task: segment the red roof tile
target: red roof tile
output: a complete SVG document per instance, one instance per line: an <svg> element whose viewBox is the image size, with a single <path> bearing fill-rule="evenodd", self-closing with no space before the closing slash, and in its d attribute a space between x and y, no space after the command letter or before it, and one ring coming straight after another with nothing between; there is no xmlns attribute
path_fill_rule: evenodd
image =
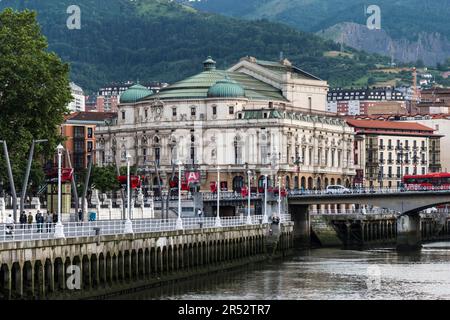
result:
<svg viewBox="0 0 450 320"><path fill-rule="evenodd" d="M365 129L393 130L412 131L425 131L432 132L435 130L429 127L420 124L411 122L394 122L390 121L368 120L361 120L347 119L347 123L351 126L356 128Z"/></svg>

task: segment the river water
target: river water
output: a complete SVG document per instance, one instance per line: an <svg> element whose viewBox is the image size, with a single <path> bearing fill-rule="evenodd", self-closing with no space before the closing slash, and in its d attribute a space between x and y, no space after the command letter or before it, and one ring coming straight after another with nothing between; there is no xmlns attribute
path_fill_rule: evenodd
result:
<svg viewBox="0 0 450 320"><path fill-rule="evenodd" d="M426 244L420 253L408 254L399 254L393 249L374 249L361 251L334 249L315 249L296 251L294 255L288 258L244 267L230 271L205 276L119 297L121 299L148 299L225 300L279 300L330 299L334 300L347 299L450 299L450 242Z"/></svg>

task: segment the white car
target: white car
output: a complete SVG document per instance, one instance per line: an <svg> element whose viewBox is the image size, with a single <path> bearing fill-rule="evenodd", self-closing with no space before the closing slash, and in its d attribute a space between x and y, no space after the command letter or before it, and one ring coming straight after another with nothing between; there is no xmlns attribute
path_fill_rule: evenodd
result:
<svg viewBox="0 0 450 320"><path fill-rule="evenodd" d="M326 192L328 194L344 194L352 192L347 188L341 185L329 185L328 187L327 185Z"/></svg>

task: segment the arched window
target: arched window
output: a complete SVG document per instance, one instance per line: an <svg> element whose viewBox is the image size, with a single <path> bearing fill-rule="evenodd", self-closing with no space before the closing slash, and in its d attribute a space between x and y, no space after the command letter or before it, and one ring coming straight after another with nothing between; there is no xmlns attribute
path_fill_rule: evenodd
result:
<svg viewBox="0 0 450 320"><path fill-rule="evenodd" d="M313 181L312 177L309 177L308 180L308 188L309 190L313 189Z"/></svg>
<svg viewBox="0 0 450 320"><path fill-rule="evenodd" d="M237 176L233 178L233 191L240 192L241 192L241 190L244 185L244 178L241 176Z"/></svg>
<svg viewBox="0 0 450 320"><path fill-rule="evenodd" d="M296 176L294 178L294 189L297 190L299 189L299 178L300 177Z"/></svg>

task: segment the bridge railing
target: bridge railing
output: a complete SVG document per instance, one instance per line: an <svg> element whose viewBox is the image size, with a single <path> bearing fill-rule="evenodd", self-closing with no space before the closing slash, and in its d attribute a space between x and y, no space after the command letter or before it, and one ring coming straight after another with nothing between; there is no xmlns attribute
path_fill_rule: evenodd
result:
<svg viewBox="0 0 450 320"><path fill-rule="evenodd" d="M309 213L311 215L371 215L390 214L394 214L392 215L399 214L399 213L393 210L380 208L375 208L371 209L342 209L336 210L336 209L314 210L310 210Z"/></svg>
<svg viewBox="0 0 450 320"><path fill-rule="evenodd" d="M55 223L43 223L41 224L34 223L30 224L0 224L0 242L54 239L55 227ZM104 235L111 235L124 234L125 228L125 220L103 220L101 221L79 222L69 222L63 224L65 238L71 238ZM155 232L172 231L177 229L177 219L138 219L132 221L133 233L148 233ZM200 217L196 218L183 218L183 229L196 229L216 226L216 217ZM240 216L220 217L221 222L221 226L226 227L242 226L247 224L247 215ZM251 215L252 224L261 224L263 221L263 215ZM291 221L290 215L285 214L280 217L280 222Z"/></svg>
<svg viewBox="0 0 450 320"><path fill-rule="evenodd" d="M349 194L389 194L396 193L419 192L433 191L436 192L446 192L450 191L450 187L446 186L441 186L425 187L417 186L411 187L407 187L389 188L357 188L338 190L292 190L288 191L288 196L292 197L299 196L324 195Z"/></svg>
<svg viewBox="0 0 450 320"><path fill-rule="evenodd" d="M234 192L220 192L220 199L223 200L237 200L248 199L248 196L244 196L240 193ZM217 193L209 192L203 192L202 195L204 201L218 200L217 199ZM251 195L251 199L260 199L264 196L262 194L252 193Z"/></svg>

